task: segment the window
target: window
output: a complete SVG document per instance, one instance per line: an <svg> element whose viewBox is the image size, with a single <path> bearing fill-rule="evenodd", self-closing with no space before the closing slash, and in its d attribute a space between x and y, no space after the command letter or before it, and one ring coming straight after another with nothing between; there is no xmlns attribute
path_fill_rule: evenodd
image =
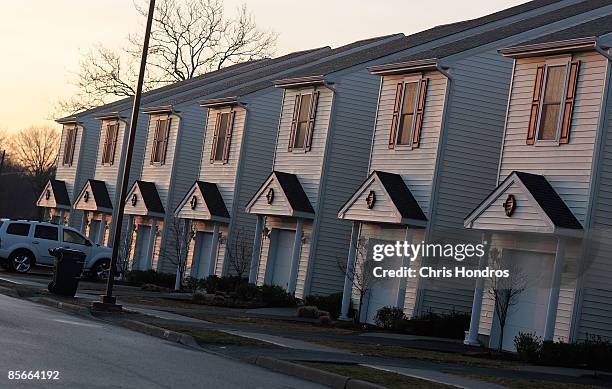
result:
<svg viewBox="0 0 612 389"><path fill-rule="evenodd" d="M63 165L70 166L73 164L73 160L76 142L77 128L75 127L65 129L66 134L65 138L63 160Z"/></svg>
<svg viewBox="0 0 612 389"><path fill-rule="evenodd" d="M103 146L102 163L104 165L113 165L115 156L116 145L118 132L118 123L114 123L112 124L108 124L106 127L104 142Z"/></svg>
<svg viewBox="0 0 612 389"><path fill-rule="evenodd" d="M415 115L415 109L418 87L418 83L412 82L404 85L404 94L402 102L402 108L400 116L399 124L396 142L397 145L408 145L411 141L411 137L412 127Z"/></svg>
<svg viewBox="0 0 612 389"><path fill-rule="evenodd" d="M34 237L36 238L48 240L57 241L59 240L59 232L57 227L49 226L37 225L35 228Z"/></svg>
<svg viewBox="0 0 612 389"><path fill-rule="evenodd" d="M82 245L86 245L87 239L78 233L74 231L66 229L64 229L63 232L63 241L66 243L70 243Z"/></svg>
<svg viewBox="0 0 612 389"><path fill-rule="evenodd" d="M8 225L6 232L7 234L21 236L28 236L29 234L30 228L30 224L22 223L12 223Z"/></svg>
<svg viewBox="0 0 612 389"><path fill-rule="evenodd" d="M294 106L293 116L291 126L291 131L288 150L291 151L295 149L300 150L309 151L311 147L319 95L319 91L314 91L311 93L296 95Z"/></svg>
<svg viewBox="0 0 612 389"><path fill-rule="evenodd" d="M407 145L414 149L420 146L421 131L423 122L426 95L428 83L428 79L424 78L414 82L401 82L397 83L395 97L389 140L389 148L392 149L397 145Z"/></svg>
<svg viewBox="0 0 612 389"><path fill-rule="evenodd" d="M546 79L544 89L544 94L541 106L541 110L540 123L538 135L538 140L557 140L557 132L562 104L563 92L565 84L566 70L566 66L555 66L553 67L548 67L546 74Z"/></svg>
<svg viewBox="0 0 612 389"><path fill-rule="evenodd" d="M169 135L171 118L166 118L164 119L158 119L156 122L151 154L151 163L164 164L165 162Z"/></svg>
<svg viewBox="0 0 612 389"><path fill-rule="evenodd" d="M293 146L294 149L303 149L305 144L305 137L307 128L308 120L308 113L310 105L311 98L311 94L300 95L300 101L295 134Z"/></svg>
<svg viewBox="0 0 612 389"><path fill-rule="evenodd" d="M537 67L526 142L529 146L541 141L545 144L565 144L569 143L571 121L576 91L579 67L579 61L562 64L551 65L543 64Z"/></svg>
<svg viewBox="0 0 612 389"><path fill-rule="evenodd" d="M215 129L213 135L210 160L212 164L216 161L227 163L229 159L229 156L235 111L231 111L227 112L221 112L217 113Z"/></svg>

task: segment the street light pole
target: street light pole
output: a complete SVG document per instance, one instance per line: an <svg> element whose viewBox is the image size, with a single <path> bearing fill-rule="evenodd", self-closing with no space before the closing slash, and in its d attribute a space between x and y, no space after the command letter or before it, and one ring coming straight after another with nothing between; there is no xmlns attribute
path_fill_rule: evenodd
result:
<svg viewBox="0 0 612 389"><path fill-rule="evenodd" d="M126 153L120 185L120 195L118 198L118 202L115 206L115 212L112 223L114 227L112 252L107 285L106 294L102 296L101 302L94 302L93 309L110 310L121 310L121 306L116 304L116 299L113 295L114 278L116 274L116 269L121 242L121 228L123 221L125 205L125 198L127 194L130 174L130 170L132 158L142 91L152 22L155 6L155 0L150 0L143 47L136 92L134 97Z"/></svg>

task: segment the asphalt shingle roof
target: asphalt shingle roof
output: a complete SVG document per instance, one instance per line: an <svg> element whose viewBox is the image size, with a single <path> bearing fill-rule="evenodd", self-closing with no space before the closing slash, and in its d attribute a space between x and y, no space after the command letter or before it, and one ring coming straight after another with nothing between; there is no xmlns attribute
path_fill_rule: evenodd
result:
<svg viewBox="0 0 612 389"><path fill-rule="evenodd" d="M277 180L294 211L296 211L314 214L314 210L299 180L295 174L275 171L272 174L276 176Z"/></svg>
<svg viewBox="0 0 612 389"><path fill-rule="evenodd" d="M198 188L202 194L205 203L211 215L225 218L229 218L230 216L216 183L197 181Z"/></svg>
<svg viewBox="0 0 612 389"><path fill-rule="evenodd" d="M103 208L112 209L113 207L105 182L98 180L90 179L88 181L90 185L92 192L93 196L97 206Z"/></svg>
<svg viewBox="0 0 612 389"><path fill-rule="evenodd" d="M515 171L514 173L522 182L542 209L555 225L562 228L575 229L582 229L582 226L568 207L544 176L530 173Z"/></svg>
<svg viewBox="0 0 612 389"><path fill-rule="evenodd" d="M64 181L52 179L50 180L51 186L55 200L56 204L60 205L71 206L71 205L66 185Z"/></svg>
<svg viewBox="0 0 612 389"><path fill-rule="evenodd" d="M424 213L418 203L400 175L392 173L380 171L375 171L371 173L377 176L389 195L391 200L402 216L402 218L427 221L427 219Z"/></svg>
<svg viewBox="0 0 612 389"><path fill-rule="evenodd" d="M157 190L155 183L144 181L137 180L136 183L140 190L142 198L148 211L151 212L163 214L165 213L165 211Z"/></svg>

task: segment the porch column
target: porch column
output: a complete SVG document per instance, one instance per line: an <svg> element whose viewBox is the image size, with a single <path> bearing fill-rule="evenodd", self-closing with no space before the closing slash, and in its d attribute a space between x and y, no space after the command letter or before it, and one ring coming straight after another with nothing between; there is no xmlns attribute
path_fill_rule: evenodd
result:
<svg viewBox="0 0 612 389"><path fill-rule="evenodd" d="M395 307L403 309L405 304L405 300L407 281L407 277L399 277L399 283L398 292L397 294ZM414 232L413 228L407 227L405 237L405 241L412 244L413 238L413 232ZM402 267L410 265L410 260L406 256L402 256Z"/></svg>
<svg viewBox="0 0 612 389"><path fill-rule="evenodd" d="M157 228L157 220L154 218L152 221L149 237L146 257L144 259L142 266L143 266L141 270L147 270L152 269L153 259L155 244Z"/></svg>
<svg viewBox="0 0 612 389"><path fill-rule="evenodd" d="M83 215L81 224L80 228L80 232L84 235L86 230L88 218L88 213L87 211L83 211Z"/></svg>
<svg viewBox="0 0 612 389"><path fill-rule="evenodd" d="M260 257L264 219L264 215L257 215L257 221L254 240L252 251L252 256L250 266L249 279L249 283L255 284L257 281L257 274Z"/></svg>
<svg viewBox="0 0 612 389"><path fill-rule="evenodd" d="M209 263L208 276L215 274L215 270L217 255L219 239L220 232L219 234L220 227L219 223L214 223L213 229L213 233L211 245L211 250L210 254Z"/></svg>
<svg viewBox="0 0 612 389"><path fill-rule="evenodd" d="M566 240L562 237L558 237L557 246L554 265L551 285L546 318L543 341L553 341L559 297L561 278L564 266Z"/></svg>
<svg viewBox="0 0 612 389"><path fill-rule="evenodd" d="M474 293L468 334L464 342L465 345L470 345L475 346L479 345L478 340L478 333L480 320L485 279L481 277L477 277ZM479 258L478 269L483 270L487 264L489 253L491 235L484 232L482 240L485 252L483 256Z"/></svg>
<svg viewBox="0 0 612 389"><path fill-rule="evenodd" d="M289 283L287 292L290 294L294 294L295 292L297 282L297 278L299 267L300 258L302 242L303 224L303 219L298 217L297 221L292 254L291 267Z"/></svg>
<svg viewBox="0 0 612 389"><path fill-rule="evenodd" d="M99 244L102 246L104 245L104 241L106 228L107 225L106 214L103 213L98 233L97 242Z"/></svg>
<svg viewBox="0 0 612 389"><path fill-rule="evenodd" d="M352 222L352 229L350 242L345 275L342 302L341 313L339 319L342 320L349 320L348 314L349 314L350 303L352 295L352 290L353 282L352 277L355 265L356 253L356 248L359 235L359 222Z"/></svg>

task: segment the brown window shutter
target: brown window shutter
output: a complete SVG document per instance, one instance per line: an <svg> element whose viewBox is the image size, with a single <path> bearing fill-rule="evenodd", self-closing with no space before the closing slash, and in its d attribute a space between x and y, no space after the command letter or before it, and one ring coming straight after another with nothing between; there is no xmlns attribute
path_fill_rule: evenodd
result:
<svg viewBox="0 0 612 389"><path fill-rule="evenodd" d="M113 137L111 147L111 153L110 164L114 164L116 152L116 147L118 135L119 123L115 123L113 127L114 127Z"/></svg>
<svg viewBox="0 0 612 389"><path fill-rule="evenodd" d="M234 122L235 114L236 112L232 110L229 117L228 126L226 130L226 134L224 146L223 160L223 164L228 163L231 143L232 133Z"/></svg>
<svg viewBox="0 0 612 389"><path fill-rule="evenodd" d="M428 79L422 79L420 85L417 108L415 118L415 124L413 136L411 146L412 149L419 148L420 144L421 132L423 124L424 112L425 108L426 98L428 83Z"/></svg>
<svg viewBox="0 0 612 389"><path fill-rule="evenodd" d="M217 111L215 126L213 133L213 137L211 147L210 159L210 163L214 163L217 144L218 142L218 136L219 128L221 120L221 113Z"/></svg>
<svg viewBox="0 0 612 389"><path fill-rule="evenodd" d="M103 146L102 165L106 164L108 161L108 147L109 141L110 125L107 125L105 133L104 141Z"/></svg>
<svg viewBox="0 0 612 389"><path fill-rule="evenodd" d="M309 113L309 117L307 125L305 147L305 151L310 151L311 149L315 123L319 97L320 93L319 91L314 91L312 95L310 108Z"/></svg>
<svg viewBox="0 0 612 389"><path fill-rule="evenodd" d="M399 120L399 116L401 108L401 103L403 88L403 82L397 83L396 92L394 106L390 132L389 143L389 149L393 149L395 147L396 137L396 133L398 125Z"/></svg>
<svg viewBox="0 0 612 389"><path fill-rule="evenodd" d="M531 106L531 110L528 131L526 142L527 145L533 145L535 142L540 106L541 94L542 92L544 75L545 65L539 65L537 68L536 78L534 86L533 96Z"/></svg>
<svg viewBox="0 0 612 389"><path fill-rule="evenodd" d="M68 161L68 165L71 166L73 165L76 142L77 127L76 127L70 130L70 132L71 138L70 136L69 143L69 150Z"/></svg>
<svg viewBox="0 0 612 389"><path fill-rule="evenodd" d="M578 75L580 65L580 61L575 61L570 64L570 67L564 107L563 118L560 137L560 144L565 144L569 143L571 122L576 91Z"/></svg>
<svg viewBox="0 0 612 389"><path fill-rule="evenodd" d="M165 129L163 141L163 145L161 157L161 164L165 164L167 151L170 132L172 119L168 117L165 121Z"/></svg>
<svg viewBox="0 0 612 389"><path fill-rule="evenodd" d="M151 155L151 163L157 162L156 161L156 157L158 146L158 141L160 126L161 121L158 119L156 122L154 133L154 136L152 144Z"/></svg>
<svg viewBox="0 0 612 389"><path fill-rule="evenodd" d="M300 94L296 94L295 98L293 114L291 124L290 135L288 147L288 151L292 152L297 126L297 122L300 106L301 96Z"/></svg>

